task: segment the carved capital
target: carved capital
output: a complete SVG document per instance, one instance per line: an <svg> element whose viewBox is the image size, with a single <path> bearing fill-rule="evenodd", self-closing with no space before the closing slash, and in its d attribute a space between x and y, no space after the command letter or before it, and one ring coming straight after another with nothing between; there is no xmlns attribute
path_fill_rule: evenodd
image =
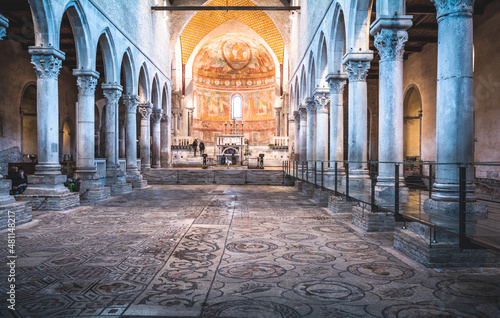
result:
<svg viewBox="0 0 500 318"><path fill-rule="evenodd" d="M137 112L137 108L139 101L139 97L138 95L134 95L126 94L128 95L123 95L122 98L124 104L126 108L128 113L130 113L134 114Z"/></svg>
<svg viewBox="0 0 500 318"><path fill-rule="evenodd" d="M345 65L346 71L350 82L356 82L354 81L362 82L366 81L367 76L370 65L370 61L362 61L350 60L345 63Z"/></svg>
<svg viewBox="0 0 500 318"><path fill-rule="evenodd" d="M300 121L300 115L299 111L294 111L293 113L293 117L296 124L298 124Z"/></svg>
<svg viewBox="0 0 500 318"><path fill-rule="evenodd" d="M316 112L319 113L324 113L328 114L328 107L330 100L329 92L317 92L315 94Z"/></svg>
<svg viewBox="0 0 500 318"><path fill-rule="evenodd" d="M36 74L38 79L48 78L57 80L60 70L62 66L62 60L52 55L32 55L31 62L34 66Z"/></svg>
<svg viewBox="0 0 500 318"><path fill-rule="evenodd" d="M327 79L329 86L330 94L337 94L342 95L346 84L347 83L346 78L342 77L329 77Z"/></svg>
<svg viewBox="0 0 500 318"><path fill-rule="evenodd" d="M162 114L163 110L162 109L154 108L153 107L151 115L151 119L152 119L154 123L158 123L161 119L162 118Z"/></svg>
<svg viewBox="0 0 500 318"><path fill-rule="evenodd" d="M141 119L149 120L152 112L152 108L151 104L146 102L147 103L140 103L138 106L138 111L141 116Z"/></svg>
<svg viewBox="0 0 500 318"><path fill-rule="evenodd" d="M121 89L113 88L112 89L108 88L108 89L103 88L103 94L104 96L107 100L107 105L117 105L122 93L122 91Z"/></svg>
<svg viewBox="0 0 500 318"><path fill-rule="evenodd" d="M161 121L166 123L167 125L170 124L171 120L170 116L167 115L167 113L163 113L161 119Z"/></svg>
<svg viewBox="0 0 500 318"><path fill-rule="evenodd" d="M437 16L438 22L445 16L452 14L456 14L461 15L472 17L474 6L475 0L431 0L432 3L433 1L437 11Z"/></svg>
<svg viewBox="0 0 500 318"><path fill-rule="evenodd" d="M408 34L406 30L388 29L383 28L380 32L375 35L374 44L378 50L382 61L389 60L389 61L396 60L403 61L404 47L405 44L408 40Z"/></svg>
<svg viewBox="0 0 500 318"><path fill-rule="evenodd" d="M80 94L84 96L94 96L97 83L97 79L95 76L91 75L79 75L77 79L77 85L79 90L79 94Z"/></svg>
<svg viewBox="0 0 500 318"><path fill-rule="evenodd" d="M313 116L315 111L315 105L314 98L310 97L309 97L305 99L305 106L307 113L309 116Z"/></svg>
<svg viewBox="0 0 500 318"><path fill-rule="evenodd" d="M302 121L306 121L307 119L307 111L305 107L301 107L300 109L299 107L300 120Z"/></svg>

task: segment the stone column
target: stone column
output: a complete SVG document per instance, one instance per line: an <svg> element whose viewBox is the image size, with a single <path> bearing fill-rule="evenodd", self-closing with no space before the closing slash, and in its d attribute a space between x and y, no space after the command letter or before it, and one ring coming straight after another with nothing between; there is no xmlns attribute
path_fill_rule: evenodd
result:
<svg viewBox="0 0 500 318"><path fill-rule="evenodd" d="M295 120L292 116L288 116L286 119L288 123L288 130L285 135L288 136L288 156L289 160L295 160L295 150L297 145L295 135L295 129L296 131L295 124Z"/></svg>
<svg viewBox="0 0 500 318"><path fill-rule="evenodd" d="M161 167L165 167L168 168L172 166L171 161L171 118L164 112L161 119L161 146L160 155Z"/></svg>
<svg viewBox="0 0 500 318"><path fill-rule="evenodd" d="M120 120L119 131L119 158L125 158L126 156L126 140L126 132L125 128L126 126L124 121Z"/></svg>
<svg viewBox="0 0 500 318"><path fill-rule="evenodd" d="M319 87L315 89L314 95L314 99L316 108L316 160L321 161L328 161L328 146L329 142L328 129L329 122L328 117L328 111L330 100L329 92L327 88L321 88ZM328 166L328 163L324 163L325 170ZM318 168L320 167L321 163L318 162Z"/></svg>
<svg viewBox="0 0 500 318"><path fill-rule="evenodd" d="M294 160L298 161L300 160L301 146L300 140L301 136L300 134L301 130L301 120L300 111L294 111L293 115L294 117L295 128L294 139L295 144L293 145L295 146L294 151Z"/></svg>
<svg viewBox="0 0 500 318"><path fill-rule="evenodd" d="M139 101L139 95L123 95L122 99L127 111L126 120L126 164L127 176L135 176L140 175L137 165L137 135L136 120L137 108Z"/></svg>
<svg viewBox="0 0 500 318"><path fill-rule="evenodd" d="M379 132L378 157L380 162L400 162L404 161L403 154L403 119L404 115L403 102L403 62L404 46L408 39L408 35L406 29L412 25L411 17L406 16L406 18L387 18L381 17L372 26L371 33L375 35L375 39L374 43L379 52L380 57L379 86ZM381 194L385 192L393 197L394 193L395 180L394 163L380 163L378 168L377 189L377 193ZM404 188L404 178L401 170L400 179L400 185L402 190L408 188Z"/></svg>
<svg viewBox="0 0 500 318"><path fill-rule="evenodd" d="M162 117L162 109L154 108L152 111L151 118L153 122L152 133L152 163L151 168L161 168L160 161L161 136L160 125L161 125L160 121Z"/></svg>
<svg viewBox="0 0 500 318"><path fill-rule="evenodd" d="M23 193L26 195L56 195L69 193L69 190L62 185L66 180L66 176L61 175L61 167L59 161L59 138L58 134L59 114L58 79L59 73L64 57L64 53L54 48L30 47L29 52L32 56L31 62L34 66L37 77L37 109L38 163L35 168L35 175L28 178L29 188Z"/></svg>
<svg viewBox="0 0 500 318"><path fill-rule="evenodd" d="M97 172L95 161L95 90L99 73L92 70L84 70L74 69L73 74L77 76L78 96L78 102L76 118L77 118L77 152L75 178L81 178L82 180L80 191L85 191L89 189L97 189L102 188L102 184L100 180L101 176Z"/></svg>
<svg viewBox="0 0 500 318"><path fill-rule="evenodd" d="M306 133L307 135L306 139L307 145L307 154L306 152L307 161L309 161L309 167L313 167L314 163L312 162L317 158L315 153L316 149L316 130L315 119L316 115L314 99L311 97L306 99L305 106L307 113L307 129Z"/></svg>
<svg viewBox="0 0 500 318"><path fill-rule="evenodd" d="M103 93L106 99L105 120L105 146L106 168L106 185L114 185L117 181L118 177L123 176L119 168L118 155L118 102L122 93L122 86L114 84L102 84Z"/></svg>
<svg viewBox="0 0 500 318"><path fill-rule="evenodd" d="M140 103L138 107L138 111L141 116L141 124L140 145L141 167L142 171L144 171L151 168L151 158L150 136L149 131L150 133L150 117L152 110L152 104L148 102Z"/></svg>
<svg viewBox="0 0 500 318"><path fill-rule="evenodd" d="M437 96L436 107L436 159L438 163L469 163L474 161L473 70L473 10L474 0L455 1L433 0L437 10L438 30ZM457 165L437 165L436 170L436 178L431 199L445 201L458 201L459 179ZM473 181L473 169L469 166L467 178L467 199L471 201L475 200Z"/></svg>
<svg viewBox="0 0 500 318"><path fill-rule="evenodd" d="M370 51L369 53L347 53L343 60L349 80L349 97L348 122L349 126L348 137L348 143L349 147L348 152L349 167L350 179L363 179L368 178L367 162L367 84L366 79L373 55Z"/></svg>
<svg viewBox="0 0 500 318"><path fill-rule="evenodd" d="M346 83L347 76L344 74L329 74L326 79L329 83L330 95L330 159L331 161L329 170L334 172L335 166L335 161L344 161L344 119L343 94ZM337 166L340 172L344 171L342 163L338 163Z"/></svg>
<svg viewBox="0 0 500 318"><path fill-rule="evenodd" d="M300 156L299 160L302 161L306 161L307 159L307 111L304 105L302 105L299 109L300 118L300 122L299 127L300 127L299 138L300 152Z"/></svg>

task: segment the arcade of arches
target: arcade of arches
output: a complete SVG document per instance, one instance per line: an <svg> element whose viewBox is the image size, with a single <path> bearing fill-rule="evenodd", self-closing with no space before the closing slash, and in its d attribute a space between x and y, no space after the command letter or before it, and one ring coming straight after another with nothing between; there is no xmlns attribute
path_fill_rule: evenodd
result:
<svg viewBox="0 0 500 318"><path fill-rule="evenodd" d="M0 188L0 228L7 228L7 211L17 210L19 224L32 221L32 210L64 211L124 194L145 191L170 173L201 169L204 158L193 154L192 142L203 142L210 167L216 170L228 148L239 157L235 169L249 170L263 153L266 168L262 173L287 167L289 161L308 162L299 169L306 178L317 162L323 164L324 180L371 190L371 162L378 162L372 195L381 200L399 194L403 203L412 202L409 180L417 180L430 196L416 204L430 219L394 230L394 214L389 213L390 227L377 211L365 210L357 217L356 207L332 195L328 207L335 214L348 212L356 226L369 231L394 232L394 246L399 252L427 266L489 264L498 258L493 249L469 250L477 264L457 249L458 237L445 232L436 234L444 249L430 249L428 242L436 239L435 222L458 222L460 188L466 196L468 218L487 222L496 247L500 249L500 213L485 206L481 200L500 201L500 40L500 0L227 0L88 0L0 0ZM271 6L278 10L222 10L216 11L162 10L182 6ZM13 176L7 177L14 166L23 166L29 185L23 193L12 193ZM480 163L462 175L463 187L456 164ZM71 192L65 184L69 177L81 182L79 192ZM310 185L297 180L296 187L307 193ZM402 163L401 175L397 176L393 165Z"/></svg>

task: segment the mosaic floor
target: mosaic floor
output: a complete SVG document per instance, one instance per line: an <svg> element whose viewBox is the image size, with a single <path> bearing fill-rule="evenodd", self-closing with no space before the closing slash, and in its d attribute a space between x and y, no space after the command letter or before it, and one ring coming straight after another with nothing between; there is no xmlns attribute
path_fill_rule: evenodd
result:
<svg viewBox="0 0 500 318"><path fill-rule="evenodd" d="M290 187L226 186L209 185L205 186L153 186L62 213L34 211L34 223L16 228L16 313L6 309L8 269L4 260L0 269L1 317L77 317L81 316L136 317L146 316L173 317L500 317L499 300L500 268L486 269L424 269L393 250L389 233L365 234L356 229L347 219L329 214L326 209L316 207L307 197ZM7 232L1 232L2 243L6 247ZM1 249L2 260L6 259L8 249Z"/></svg>

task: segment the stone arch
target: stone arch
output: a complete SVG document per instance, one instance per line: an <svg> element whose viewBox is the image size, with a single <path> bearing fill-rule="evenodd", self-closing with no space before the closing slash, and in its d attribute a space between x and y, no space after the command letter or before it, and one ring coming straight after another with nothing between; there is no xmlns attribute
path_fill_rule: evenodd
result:
<svg viewBox="0 0 500 318"><path fill-rule="evenodd" d="M20 101L21 127L21 154L38 154L38 145L37 122L37 83L33 81L29 81L23 88Z"/></svg>
<svg viewBox="0 0 500 318"><path fill-rule="evenodd" d="M422 137L422 99L420 91L417 85L411 84L406 90L404 96L404 110L403 117L404 115L403 136L403 152L405 160L413 159L413 157L418 157L420 160L422 155L421 149Z"/></svg>
<svg viewBox="0 0 500 318"><path fill-rule="evenodd" d="M144 62L141 67L139 72L138 85L138 90L137 92L140 97L140 102L145 102L150 101L149 91L149 77L146 63Z"/></svg>
<svg viewBox="0 0 500 318"><path fill-rule="evenodd" d="M344 66L342 63L342 59L346 51L346 33L344 15L343 11L339 3L336 5L332 26L330 42L331 42L331 52L329 61L330 63L329 69L331 74L339 74L344 73Z"/></svg>
<svg viewBox="0 0 500 318"><path fill-rule="evenodd" d="M354 0L350 2L350 12L347 33L347 52L354 52L365 51L369 50L369 33L370 19L373 2L373 0Z"/></svg>
<svg viewBox="0 0 500 318"><path fill-rule="evenodd" d="M306 67L302 66L301 76L300 91L300 96L299 103L303 103L305 101L306 95L307 81L305 72L305 68Z"/></svg>
<svg viewBox="0 0 500 318"><path fill-rule="evenodd" d="M162 97L161 108L163 109L163 113L166 114L168 109L168 102L169 98L168 97L168 89L166 84L164 84L162 91Z"/></svg>
<svg viewBox="0 0 500 318"><path fill-rule="evenodd" d="M100 45L102 52L104 61L104 74L102 74L105 83L114 84L118 84L118 74L116 65L117 65L115 58L116 55L114 43L109 28L105 28L101 33L98 40L98 45ZM97 46L95 51L97 53Z"/></svg>
<svg viewBox="0 0 500 318"><path fill-rule="evenodd" d="M130 48L126 48L128 49L123 53L121 63L121 84L123 87L123 94L133 94L135 91L134 87L136 82L133 70L135 69L133 63L133 59L131 53Z"/></svg>
<svg viewBox="0 0 500 318"><path fill-rule="evenodd" d="M298 75L295 79L295 91L294 106L294 110L297 111L299 107L300 99L300 89Z"/></svg>
<svg viewBox="0 0 500 318"><path fill-rule="evenodd" d="M62 15L67 14L69 20L73 31L76 47L77 69L84 70L95 70L95 65L90 57L95 56L89 52L91 46L89 42L90 34L89 23L79 2L77 1L70 1L64 9L59 21L62 21ZM61 23L58 28L61 29Z"/></svg>
<svg viewBox="0 0 500 318"><path fill-rule="evenodd" d="M327 43L324 36L323 32L321 32L318 50L319 53L318 58L318 74L317 82L318 86L325 87L327 87L326 77L328 74L328 50Z"/></svg>
<svg viewBox="0 0 500 318"><path fill-rule="evenodd" d="M316 86L316 78L315 73L316 75L315 66L315 62L314 57L312 51L311 51L309 55L309 67L308 69L309 79L307 82L307 97L311 97L313 96L313 92Z"/></svg>
<svg viewBox="0 0 500 318"><path fill-rule="evenodd" d="M50 0L30 0L29 2L31 9L34 27L35 45L41 47L51 46L58 47L59 45L59 32L57 32L57 27L54 22L55 20L51 2Z"/></svg>
<svg viewBox="0 0 500 318"><path fill-rule="evenodd" d="M64 161L64 155L69 155L74 156L76 152L75 147L75 137L76 137L74 124L69 115L63 122L61 128L62 133L60 146L61 150L60 153L63 157Z"/></svg>
<svg viewBox="0 0 500 318"><path fill-rule="evenodd" d="M295 100L294 91L294 85L292 84L290 84L289 89L289 96L288 94L289 102L288 100L289 107L289 111L291 114L294 110L295 109L294 104Z"/></svg>
<svg viewBox="0 0 500 318"><path fill-rule="evenodd" d="M160 101L160 97L159 84L158 75L156 74L154 75L151 93L151 103L153 104L153 108L161 108Z"/></svg>

